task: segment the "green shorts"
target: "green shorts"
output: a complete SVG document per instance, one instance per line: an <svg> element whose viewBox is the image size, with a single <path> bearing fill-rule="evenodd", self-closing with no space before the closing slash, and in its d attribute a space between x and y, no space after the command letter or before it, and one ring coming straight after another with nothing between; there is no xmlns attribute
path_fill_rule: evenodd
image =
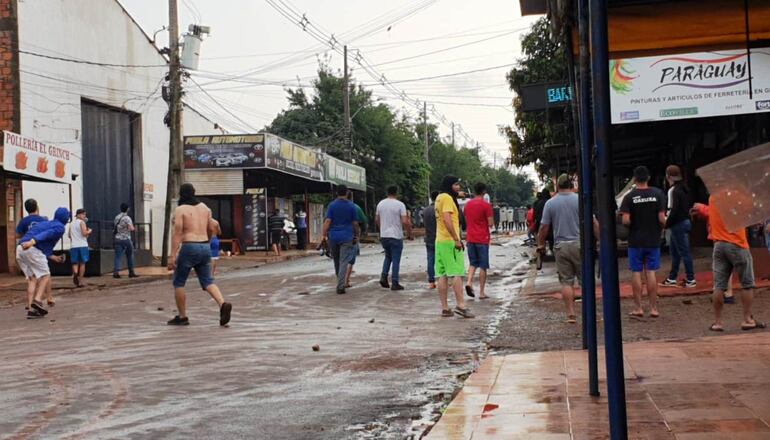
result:
<svg viewBox="0 0 770 440"><path fill-rule="evenodd" d="M435 275L437 278L443 276L452 277L465 275L465 255L463 250L456 249L454 241L437 241L435 244Z"/></svg>

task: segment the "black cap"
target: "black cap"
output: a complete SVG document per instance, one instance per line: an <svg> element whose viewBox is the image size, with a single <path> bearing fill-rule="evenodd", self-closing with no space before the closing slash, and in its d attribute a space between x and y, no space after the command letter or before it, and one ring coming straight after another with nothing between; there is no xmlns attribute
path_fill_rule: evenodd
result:
<svg viewBox="0 0 770 440"><path fill-rule="evenodd" d="M76 210L76 215L79 215L87 212L86 211L84 208L81 208Z"/></svg>

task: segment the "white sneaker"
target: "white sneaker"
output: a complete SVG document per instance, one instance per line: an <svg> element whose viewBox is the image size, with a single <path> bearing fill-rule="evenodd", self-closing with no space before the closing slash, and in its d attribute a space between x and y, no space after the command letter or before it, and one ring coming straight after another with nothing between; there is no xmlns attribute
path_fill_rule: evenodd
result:
<svg viewBox="0 0 770 440"><path fill-rule="evenodd" d="M676 280L668 279L667 277L667 279L660 283L659 285L663 287L678 287L678 284Z"/></svg>
<svg viewBox="0 0 770 440"><path fill-rule="evenodd" d="M687 280L685 283L685 287L688 288L693 288L697 286L696 280L692 279L694 280Z"/></svg>

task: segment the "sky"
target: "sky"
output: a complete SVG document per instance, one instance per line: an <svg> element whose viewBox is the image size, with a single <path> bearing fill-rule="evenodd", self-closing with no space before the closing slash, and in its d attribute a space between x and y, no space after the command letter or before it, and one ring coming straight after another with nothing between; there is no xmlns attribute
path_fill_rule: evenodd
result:
<svg viewBox="0 0 770 440"><path fill-rule="evenodd" d="M307 86L316 75L319 59L342 71L343 57L333 49L347 44L352 78L365 86L394 109L416 118L422 116L415 101L428 102L429 122L439 124L442 136L450 136L452 123L456 125L456 144L466 143L460 133L483 145L482 156L487 163L501 165L509 156L506 140L498 133L498 125L513 125L512 97L505 76L520 55L520 37L538 17L521 17L517 0L485 0L481 3L462 0L394 0L388 1L352 0L179 0L179 22L182 33L192 23L210 26L212 32L202 42L200 65L186 85L186 101L232 131L259 131L287 106L285 87ZM148 34L152 35L168 23L168 3L163 0L119 0ZM157 41L162 47L168 43L167 32L160 32ZM390 86L381 85L382 75Z"/></svg>

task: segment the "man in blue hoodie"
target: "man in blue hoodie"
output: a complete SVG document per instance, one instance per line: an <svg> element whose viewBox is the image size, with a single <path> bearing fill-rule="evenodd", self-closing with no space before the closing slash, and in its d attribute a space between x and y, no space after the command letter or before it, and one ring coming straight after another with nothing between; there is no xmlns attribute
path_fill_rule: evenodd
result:
<svg viewBox="0 0 770 440"><path fill-rule="evenodd" d="M16 250L17 261L28 280L28 296L33 296L29 304L28 319L33 319L45 316L48 312L43 307L42 298L50 281L50 272L47 260L52 257L55 245L62 237L65 231L65 225L70 221L70 213L67 208L59 207L54 214L54 220L39 222L30 227L26 234L20 240Z"/></svg>

